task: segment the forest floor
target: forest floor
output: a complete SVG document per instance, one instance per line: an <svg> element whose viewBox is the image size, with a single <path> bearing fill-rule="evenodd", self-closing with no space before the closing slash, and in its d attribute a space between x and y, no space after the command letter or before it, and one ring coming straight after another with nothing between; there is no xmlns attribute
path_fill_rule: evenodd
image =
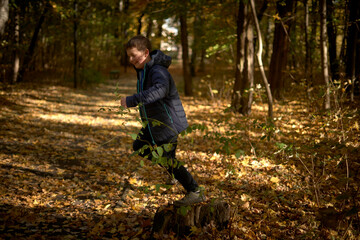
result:
<svg viewBox="0 0 360 240"><path fill-rule="evenodd" d="M126 112L119 111L118 95L126 95L135 92L135 75L125 74L117 80L110 80L86 89L74 89L65 85L23 83L0 90L0 239L146 239L150 237L153 217L158 207L169 204L183 196L183 190L178 184L168 189L163 187L168 175L162 168L147 161L143 163L138 156L129 157L132 152L132 134L136 133L141 125L136 119L138 113L136 109ZM292 89L287 100L276 104L274 109L276 118L273 125L266 123L267 112L266 99L260 94L256 94L251 116L243 116L227 111L230 101L181 96L190 125L199 124L207 127L204 131L196 130L179 138L177 158L184 163L205 190L208 201L221 200L229 203L233 210L228 228L221 231L209 226L201 229L194 227L188 239L359 239L360 228L359 213L359 172L360 166L359 139L360 109L347 103L327 113L314 110L313 104L308 105L298 90ZM173 239L171 233L163 239Z"/></svg>

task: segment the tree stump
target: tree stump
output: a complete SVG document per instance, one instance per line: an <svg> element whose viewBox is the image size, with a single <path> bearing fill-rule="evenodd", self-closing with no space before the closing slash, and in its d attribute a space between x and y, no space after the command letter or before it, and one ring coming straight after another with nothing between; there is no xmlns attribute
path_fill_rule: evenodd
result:
<svg viewBox="0 0 360 240"><path fill-rule="evenodd" d="M163 206L158 209L155 215L153 223L152 236L158 236L160 237L164 235L173 232L179 236L183 236L187 235L191 233L191 227L196 226L194 227L200 228L208 226L209 224L213 224L219 230L226 228L229 222L231 213L231 208L229 204L225 202L212 202L205 204L197 204L190 206L176 207L173 205Z"/></svg>

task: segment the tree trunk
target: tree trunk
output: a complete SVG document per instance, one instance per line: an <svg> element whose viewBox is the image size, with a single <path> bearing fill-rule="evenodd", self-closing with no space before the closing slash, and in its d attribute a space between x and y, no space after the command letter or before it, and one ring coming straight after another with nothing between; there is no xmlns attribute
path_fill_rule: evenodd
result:
<svg viewBox="0 0 360 240"><path fill-rule="evenodd" d="M251 111L252 101L253 103L254 81L254 43L253 26L253 22L251 16L250 8L250 4L247 2L246 18L245 47L245 63L241 87L241 105L240 112L244 115L250 115Z"/></svg>
<svg viewBox="0 0 360 240"><path fill-rule="evenodd" d="M310 99L310 90L309 92L311 80L310 69L311 68L310 61L310 53L311 53L309 41L309 11L308 0L304 0L303 2L305 11L304 19L305 25L304 24L305 40L305 64L304 68L305 76L306 88L306 92L308 99L309 101Z"/></svg>
<svg viewBox="0 0 360 240"><path fill-rule="evenodd" d="M138 24L137 35L140 35L141 34L142 24L142 18L144 17L145 13L143 13L139 16L138 20Z"/></svg>
<svg viewBox="0 0 360 240"><path fill-rule="evenodd" d="M326 92L325 97L325 101L324 106L326 110L330 109L330 86L329 82L330 82L329 78L328 63L328 56L327 58L328 51L326 39L327 39L326 26L326 0L320 0L320 9L321 21L320 26L321 30L320 35L321 60L322 74L323 81L325 84L325 88Z"/></svg>
<svg viewBox="0 0 360 240"><path fill-rule="evenodd" d="M310 64L309 67L310 67L309 71L310 77L308 82L310 86L314 83L314 69L315 61L316 53L315 55L316 50L317 40L316 41L317 31L317 25L319 21L318 16L318 10L317 3L318 5L318 0L312 0L312 7L311 16L311 30L309 38L309 48L310 52L309 57Z"/></svg>
<svg viewBox="0 0 360 240"><path fill-rule="evenodd" d="M272 93L275 99L283 99L284 83L284 71L286 70L287 62L289 47L289 32L291 25L292 20L291 19L294 4L294 0L287 0L285 1L277 1L277 9L279 14L280 20L276 22L275 27L274 37L273 44L273 48L270 65L269 72L269 81Z"/></svg>
<svg viewBox="0 0 360 240"><path fill-rule="evenodd" d="M192 83L192 79L190 71L189 62L189 49L188 45L187 24L187 16L186 11L185 9L180 16L181 34L182 55L183 65L183 69L184 87L184 91L186 96L192 96L193 94Z"/></svg>
<svg viewBox="0 0 360 240"><path fill-rule="evenodd" d="M73 74L74 80L74 88L77 88L77 80L78 60L77 62L78 58L77 39L77 35L78 21L77 17L78 9L78 5L77 0L74 0L74 13L73 32L73 40L74 58Z"/></svg>
<svg viewBox="0 0 360 240"><path fill-rule="evenodd" d="M237 21L237 32L236 37L237 35L236 49L235 72L235 79L233 91L232 96L232 102L231 106L233 107L236 112L238 112L241 107L241 101L240 103L241 95L241 89L242 73L244 69L244 65L245 43L245 5L243 1L240 1L239 3Z"/></svg>
<svg viewBox="0 0 360 240"><path fill-rule="evenodd" d="M201 30L202 28L201 23L200 14L196 14L195 19L193 25L193 43L192 48L191 61L190 66L191 76L194 77L196 76L196 64L197 54L199 50L201 34Z"/></svg>
<svg viewBox="0 0 360 240"><path fill-rule="evenodd" d="M44 8L44 9L35 28L29 47L26 52L24 58L23 62L20 67L18 76L17 77L17 82L21 82L23 79L25 71L27 70L32 59L36 45L39 33L45 18L45 16L51 7L50 3L46 1Z"/></svg>
<svg viewBox="0 0 360 240"><path fill-rule="evenodd" d="M9 1L7 0L0 0L0 34L3 34L4 32L6 23L9 17Z"/></svg>
<svg viewBox="0 0 360 240"><path fill-rule="evenodd" d="M199 204L183 207L165 206L158 209L154 217L153 226L152 237L158 238L162 238L164 234L168 234L172 232L176 233L179 236L183 236L191 234L191 228L194 227L201 228L206 227L212 222L219 231L226 228L230 220L231 208L229 204L225 202L214 202L216 203Z"/></svg>
<svg viewBox="0 0 360 240"><path fill-rule="evenodd" d="M360 42L359 44L360 36L360 29L359 31L360 25L360 4L358 0L350 0L349 5L348 4L350 13L349 18L349 24L347 38L346 64L346 73L347 79L350 79L351 83L351 101L354 101L354 92L355 86L356 74L359 74L360 70L360 64L357 60L360 58L359 54Z"/></svg>
<svg viewBox="0 0 360 240"><path fill-rule="evenodd" d="M337 46L336 42L337 32L334 23L334 7L333 0L326 0L326 8L327 28L329 47L329 55L331 75L333 80L339 79L339 62L337 56Z"/></svg>
<svg viewBox="0 0 360 240"><path fill-rule="evenodd" d="M120 49L120 61L122 66L124 66L124 72L127 72L128 60L128 59L125 46L128 39L128 35L129 21L128 11L130 6L130 0L119 0L118 3L117 13L119 14L120 22L120 27L117 31L116 35L120 40L121 44Z"/></svg>
<svg viewBox="0 0 360 240"><path fill-rule="evenodd" d="M206 46L204 42L204 41L201 40L199 44L200 44L200 60L198 70L198 72L205 72L205 64L206 50ZM204 20L203 16L198 16L200 17L200 21L201 31L200 37L201 39L204 35L203 28L204 24Z"/></svg>
<svg viewBox="0 0 360 240"><path fill-rule="evenodd" d="M19 54L20 42L20 16L18 11L17 9L15 16L15 29L14 33L15 45L16 46L14 50L14 60L13 71L13 75L11 80L11 84L15 83L17 80L19 74L20 58Z"/></svg>
<svg viewBox="0 0 360 240"><path fill-rule="evenodd" d="M341 65L344 65L346 62L346 42L348 34L349 16L348 16L350 11L349 6L348 8L349 4L348 0L346 0L345 5L344 13L344 17L343 22L344 22L343 33L343 37L340 50L339 60ZM342 83L343 85L343 82Z"/></svg>
<svg viewBox="0 0 360 240"><path fill-rule="evenodd" d="M300 54L296 50L300 48L300 44L297 41L298 38L296 28L297 23L297 19L295 16L292 21L291 28L292 29L288 31L292 33L290 35L289 33L291 45L290 43L289 46L289 50L291 58L290 57L289 65L290 69L295 70L299 69L298 68L298 57L296 57ZM295 1L295 5L293 15L296 16L297 14L297 1Z"/></svg>
<svg viewBox="0 0 360 240"><path fill-rule="evenodd" d="M270 121L273 121L273 103L271 91L266 77L265 72L262 61L262 52L263 48L262 37L258 20L256 13L254 0L250 0L251 7L253 15L253 17L256 28L258 39L259 46L257 54L256 54L260 70L263 80L267 94L268 100L268 117Z"/></svg>

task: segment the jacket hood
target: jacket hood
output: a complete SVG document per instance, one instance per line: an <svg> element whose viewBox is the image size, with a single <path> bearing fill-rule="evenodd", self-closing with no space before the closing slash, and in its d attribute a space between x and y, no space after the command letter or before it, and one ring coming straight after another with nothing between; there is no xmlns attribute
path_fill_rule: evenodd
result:
<svg viewBox="0 0 360 240"><path fill-rule="evenodd" d="M158 50L155 50L150 53L151 58L150 62L147 63L147 66L150 68L154 66L155 65L160 65L167 68L170 66L172 60L170 56L164 54L162 51Z"/></svg>

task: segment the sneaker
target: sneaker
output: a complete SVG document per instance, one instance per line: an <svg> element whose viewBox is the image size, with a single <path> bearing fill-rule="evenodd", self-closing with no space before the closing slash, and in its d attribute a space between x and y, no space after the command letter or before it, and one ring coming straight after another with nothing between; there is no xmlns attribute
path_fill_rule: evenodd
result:
<svg viewBox="0 0 360 240"><path fill-rule="evenodd" d="M206 197L205 197L204 193L199 190L198 190L194 192L188 192L185 196L185 197L180 200L174 202L174 205L177 206L186 206L206 201Z"/></svg>

